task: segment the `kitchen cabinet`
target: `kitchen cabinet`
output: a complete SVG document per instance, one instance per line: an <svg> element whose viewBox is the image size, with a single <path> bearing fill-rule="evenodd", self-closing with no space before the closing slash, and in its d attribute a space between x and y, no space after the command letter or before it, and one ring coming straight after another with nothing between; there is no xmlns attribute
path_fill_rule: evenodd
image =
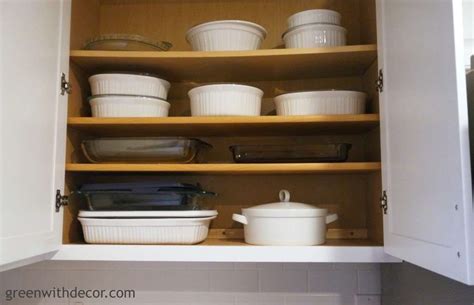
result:
<svg viewBox="0 0 474 305"><path fill-rule="evenodd" d="M20 51L14 50L2 54L2 61L12 64L2 71L2 79L17 68L12 65L28 58L36 73L18 74L1 84L10 90L2 90L2 191L2 224L2 264L6 268L51 256L56 260L188 261L299 262L394 262L405 260L466 283L474 284L472 204L467 108L462 60L461 7L458 1L343 0L328 2L319 0L290 1L278 0L252 1L180 1L88 0L67 2L36 1L52 16L40 15L32 18L19 2L2 2L2 14L13 13L26 24L8 35L33 43ZM80 204L70 197L69 205L55 212L56 194L68 194L84 182L131 181L145 179L198 183L220 194L207 202L220 212L204 244L192 246L91 245L84 243L76 217ZM284 92L333 88L365 91L370 96L367 115L286 117L189 117L188 89L209 82L234 82L254 85L264 90L263 114L273 111L272 97ZM272 201L280 188L289 188L297 201L314 203L339 214L339 220L329 227L327 243L323 246L303 247L250 246L243 243L242 230L231 221L231 215L242 207ZM132 70L153 72L172 82L169 98L172 106L169 118L91 118L87 100L89 93L87 78L92 73L109 70ZM207 164L89 164L80 153L80 142L87 137L129 135L191 136L202 138L214 145ZM345 141L354 144L349 161L344 163L283 164L233 164L228 149L230 144L262 142L286 144ZM269 33L260 50L237 52L192 52L184 39L185 31L198 22L228 18L251 20L266 27ZM348 32L348 46L317 49L282 49L280 36L285 30L287 17L296 11L325 6L340 12ZM159 40L169 40L175 45L170 52L122 52L81 50L84 41L101 33L137 33ZM60 89L62 72L73 87L67 102ZM45 17L58 22L53 28L38 27ZM24 90L20 83L31 83L43 90ZM7 127L16 127L15 139L6 133ZM36 232L46 232L55 238L47 240ZM47 54L57 61L43 62L42 55ZM44 45L45 52L27 52ZM32 141L39 141L33 150L27 145ZM2 18L2 25L16 20ZM5 98L18 103L6 105ZM48 78L40 71L52 71ZM71 33L68 37L69 17L71 21ZM31 117L39 121L32 126ZM3 147L11 147L5 155ZM29 234L32 240L23 240Z"/></svg>

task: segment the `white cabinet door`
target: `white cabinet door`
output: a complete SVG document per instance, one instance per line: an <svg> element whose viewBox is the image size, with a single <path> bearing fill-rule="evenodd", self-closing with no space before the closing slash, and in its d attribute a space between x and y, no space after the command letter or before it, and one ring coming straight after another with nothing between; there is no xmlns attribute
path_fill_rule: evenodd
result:
<svg viewBox="0 0 474 305"><path fill-rule="evenodd" d="M430 270L465 283L474 284L473 269L470 260L474 254L472 246L473 220L466 92L463 64L463 45L461 0L377 0L379 67L383 69L383 91L381 95L381 134L382 138L383 186L388 196L388 211L384 218L385 248L387 253Z"/></svg>
<svg viewBox="0 0 474 305"><path fill-rule="evenodd" d="M5 269L40 260L59 248L61 243L62 213L57 213L54 208L56 189L63 190L64 176L67 105L67 95L60 95L61 72L68 73L69 38L70 22L70 0L0 0L0 184L0 267Z"/></svg>

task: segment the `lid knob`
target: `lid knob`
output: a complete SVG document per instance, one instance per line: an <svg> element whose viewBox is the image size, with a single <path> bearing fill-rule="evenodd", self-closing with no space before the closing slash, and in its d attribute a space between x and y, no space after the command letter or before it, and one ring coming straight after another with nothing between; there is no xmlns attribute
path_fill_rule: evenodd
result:
<svg viewBox="0 0 474 305"><path fill-rule="evenodd" d="M290 192L287 190L283 190L285 189L281 190L280 190L279 194L279 198L281 202L289 202L290 198Z"/></svg>

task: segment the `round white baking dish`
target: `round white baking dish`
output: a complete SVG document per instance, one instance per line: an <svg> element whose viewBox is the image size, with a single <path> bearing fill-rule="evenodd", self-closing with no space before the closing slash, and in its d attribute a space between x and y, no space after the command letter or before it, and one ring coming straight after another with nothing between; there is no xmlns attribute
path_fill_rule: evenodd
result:
<svg viewBox="0 0 474 305"><path fill-rule="evenodd" d="M237 20L223 20L219 21L213 21L197 25L188 30L186 34L186 39L191 45L193 50L198 51L219 51L242 50L255 50L259 48L267 33L265 29L261 26L252 22Z"/></svg>
<svg viewBox="0 0 474 305"><path fill-rule="evenodd" d="M213 85L207 85L194 88L187 93L190 98L191 110L192 116L259 116L261 111L261 102L263 95L263 91L255 87L233 84L217 84Z"/></svg>
<svg viewBox="0 0 474 305"><path fill-rule="evenodd" d="M163 100L156 98L142 96L122 95L101 95L97 96L93 96L88 99L91 107L93 117L167 117L170 106L170 104Z"/></svg>
<svg viewBox="0 0 474 305"><path fill-rule="evenodd" d="M327 47L342 46L346 45L346 28L337 25L325 24L321 24L313 23L315 24L310 24L298 26L287 31L283 36L286 48L308 48Z"/></svg>
<svg viewBox="0 0 474 305"><path fill-rule="evenodd" d="M319 115L342 114L360 114L365 113L367 96L365 93L356 91L336 90L330 90L326 91L313 91L290 93L280 95L274 98L277 115L285 116L298 115Z"/></svg>

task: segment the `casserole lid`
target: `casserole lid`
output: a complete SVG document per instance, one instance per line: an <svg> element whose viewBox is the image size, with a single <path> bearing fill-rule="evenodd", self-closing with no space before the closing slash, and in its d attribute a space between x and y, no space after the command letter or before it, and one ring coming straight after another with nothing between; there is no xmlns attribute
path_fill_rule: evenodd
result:
<svg viewBox="0 0 474 305"><path fill-rule="evenodd" d="M295 202L290 202L290 192L287 190L280 190L279 194L280 202L277 202L259 205L249 208L243 209L242 211L245 216L272 217L322 217L326 216L328 212L327 209L319 208L308 204Z"/></svg>
<svg viewBox="0 0 474 305"><path fill-rule="evenodd" d="M218 214L216 210L196 210L174 211L94 211L80 210L78 216L82 218L201 218L215 216Z"/></svg>

